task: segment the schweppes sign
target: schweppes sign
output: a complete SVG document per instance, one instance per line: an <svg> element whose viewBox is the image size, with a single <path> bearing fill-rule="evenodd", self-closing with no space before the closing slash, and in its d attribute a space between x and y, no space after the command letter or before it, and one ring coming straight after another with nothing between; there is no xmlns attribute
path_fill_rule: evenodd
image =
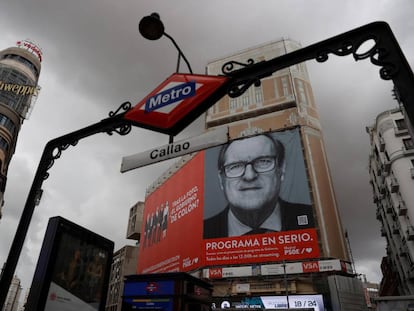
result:
<svg viewBox="0 0 414 311"><path fill-rule="evenodd" d="M24 85L17 84L2 82L4 81L0 81L0 91L5 91L12 92L18 95L37 95L39 90L38 86Z"/></svg>

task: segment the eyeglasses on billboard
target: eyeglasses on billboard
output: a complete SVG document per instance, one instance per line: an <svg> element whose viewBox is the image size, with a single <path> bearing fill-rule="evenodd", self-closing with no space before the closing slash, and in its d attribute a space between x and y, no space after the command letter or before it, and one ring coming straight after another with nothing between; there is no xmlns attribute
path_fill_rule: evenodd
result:
<svg viewBox="0 0 414 311"><path fill-rule="evenodd" d="M243 161L231 163L223 166L225 176L228 178L237 178L243 176L245 172L247 165L251 165L253 169L256 173L264 173L270 171L274 169L276 165L276 157L272 156L266 156L260 157L255 159L251 161Z"/></svg>

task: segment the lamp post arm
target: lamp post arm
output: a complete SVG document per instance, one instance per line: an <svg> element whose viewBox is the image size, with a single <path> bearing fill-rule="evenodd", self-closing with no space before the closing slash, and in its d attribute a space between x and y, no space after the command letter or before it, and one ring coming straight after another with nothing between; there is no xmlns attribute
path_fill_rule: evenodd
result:
<svg viewBox="0 0 414 311"><path fill-rule="evenodd" d="M109 113L110 117L102 120L99 122L73 132L51 140L47 143L44 149L29 193L18 225L15 236L10 249L7 260L1 275L0 284L0 310L3 307L21 252L36 204L37 199L42 187L43 181L49 177L48 170L52 167L54 163L61 155L62 151L67 149L70 146L75 146L79 140L95 134L104 132L110 135L115 132L121 135L125 135L129 133L131 129L131 122L123 118L125 112L117 114L121 108L128 111L132 106L128 102L121 105L117 111Z"/></svg>
<svg viewBox="0 0 414 311"><path fill-rule="evenodd" d="M178 51L179 55L179 57L181 56L184 60L186 63L189 70L192 75L193 73L193 72L189 62L184 54L175 41L171 36L164 32L163 35L170 39ZM177 67L177 72L178 70L179 62L179 58L178 60Z"/></svg>

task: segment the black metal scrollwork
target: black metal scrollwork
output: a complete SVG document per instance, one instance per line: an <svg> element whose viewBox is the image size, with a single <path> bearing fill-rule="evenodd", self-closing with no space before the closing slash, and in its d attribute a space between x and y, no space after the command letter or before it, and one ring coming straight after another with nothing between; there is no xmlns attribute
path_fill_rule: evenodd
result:
<svg viewBox="0 0 414 311"><path fill-rule="evenodd" d="M122 103L118 108L116 111L110 111L109 113L109 117L113 117L116 116L121 109L122 109L124 113L125 112L131 109L132 105L131 103L127 101L127 102Z"/></svg>
<svg viewBox="0 0 414 311"><path fill-rule="evenodd" d="M67 143L60 146L56 146L50 153L47 160L48 161L45 173L43 177L43 180L45 180L49 177L49 173L47 171L54 165L55 161L61 157L62 151L66 150L69 146L76 146L78 142L79 141L75 141L73 142L67 145Z"/></svg>
<svg viewBox="0 0 414 311"><path fill-rule="evenodd" d="M398 73L398 65L394 62L387 62L386 59L389 53L385 48L379 46L379 40L375 35L370 35L358 40L355 42L348 41L344 42L341 46L335 49L333 48L320 51L315 58L317 62L324 62L328 60L329 54L333 54L339 56L345 56L351 54L356 61L365 59L369 58L372 64L382 67L379 71L381 78L385 80L389 80ZM376 43L367 51L362 53L358 53L359 48L365 43L371 40Z"/></svg>
<svg viewBox="0 0 414 311"><path fill-rule="evenodd" d="M107 133L108 135L112 135L114 131L115 132L120 135L123 136L129 134L131 130L131 124L129 123L125 124L123 124L118 127L108 130Z"/></svg>
<svg viewBox="0 0 414 311"><path fill-rule="evenodd" d="M109 130L106 132L108 135L112 135L114 131L115 132L123 136L129 134L131 130L131 125L128 121L128 123L122 124ZM124 113L131 109L132 105L130 102L124 102L115 112L111 111L109 113L109 117L114 117L118 115L120 110L124 110L120 113Z"/></svg>
<svg viewBox="0 0 414 311"><path fill-rule="evenodd" d="M236 70L235 65L237 65L240 67L246 67L250 65L254 64L254 60L250 58L250 59L247 60L247 63L243 63L235 61L230 61L223 64L222 69L222 73L226 75L227 75L233 71L234 70Z"/></svg>
<svg viewBox="0 0 414 311"><path fill-rule="evenodd" d="M132 106L130 102L124 102L114 111L109 111L109 119L104 120L94 125L69 134L53 141L53 142L49 147L45 149L44 159L45 163L44 175L42 177L45 181L49 176L48 170L54 165L55 161L61 157L63 151L67 149L71 146L76 146L79 140L83 138L99 132L103 132L112 135L114 131L120 135L127 135L131 130L131 123L123 118L122 116L126 111L130 110Z"/></svg>
<svg viewBox="0 0 414 311"><path fill-rule="evenodd" d="M260 80L254 79L250 80L248 80L243 83L239 83L238 85L234 85L230 88L229 89L227 93L229 97L234 98L241 96L251 85L260 86Z"/></svg>
<svg viewBox="0 0 414 311"><path fill-rule="evenodd" d="M258 87L262 84L261 83L260 79L256 78L251 78L238 83L237 85L232 85L227 92L228 96L232 98L238 97L242 95L251 85L256 85L254 86ZM244 68L252 65L255 63L253 59L249 58L246 63L242 63L237 61L230 61L223 64L222 68L222 72L224 75L231 76L232 72L236 70L240 69L240 67Z"/></svg>

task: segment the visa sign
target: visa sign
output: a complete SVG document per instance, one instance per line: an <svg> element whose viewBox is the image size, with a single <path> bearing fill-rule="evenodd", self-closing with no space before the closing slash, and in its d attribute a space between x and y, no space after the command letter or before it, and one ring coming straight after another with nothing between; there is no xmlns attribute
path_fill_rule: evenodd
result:
<svg viewBox="0 0 414 311"><path fill-rule="evenodd" d="M147 99L145 106L145 112L150 112L156 110L160 108L174 103L193 96L196 94L195 89L196 89L196 85L195 81L185 82L174 87L161 92Z"/></svg>

